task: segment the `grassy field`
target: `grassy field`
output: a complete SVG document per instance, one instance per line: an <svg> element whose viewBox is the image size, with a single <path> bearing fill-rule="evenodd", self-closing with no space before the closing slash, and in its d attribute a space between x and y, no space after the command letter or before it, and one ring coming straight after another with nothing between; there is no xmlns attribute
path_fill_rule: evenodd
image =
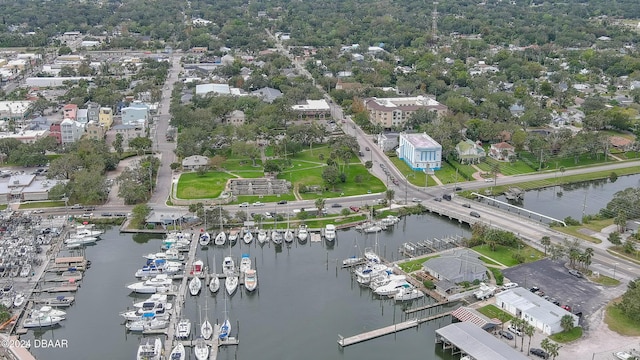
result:
<svg viewBox="0 0 640 360"><path fill-rule="evenodd" d="M578 339L582 336L583 332L583 331L582 327L574 327L573 329L569 331L565 331L551 335L549 338L559 343L567 343Z"/></svg>
<svg viewBox="0 0 640 360"><path fill-rule="evenodd" d="M386 188L382 181L373 176L363 165L350 165L347 170L347 178L345 183L340 183L336 184L335 188L321 193L299 193L303 199L315 199L320 197L329 198L339 197L343 194L346 196L360 195L370 193L377 193L384 192ZM313 168L302 171L290 172L291 180L294 186L302 186L304 185L311 186L315 185L324 188L324 182L322 179L322 172L323 168ZM286 173L281 173L278 178L289 179ZM363 181L356 183L355 178L359 175Z"/></svg>
<svg viewBox="0 0 640 360"><path fill-rule="evenodd" d="M417 171L412 169L402 160L397 157L389 157L389 158L399 171L402 174L407 178L410 183L416 186L423 187L425 186L425 173L422 171ZM428 177L428 186L434 186L438 185L432 177ZM436 171L435 174L440 179L440 171Z"/></svg>
<svg viewBox="0 0 640 360"><path fill-rule="evenodd" d="M484 161L479 164L478 163L478 167L487 173L490 173L493 166L498 164L499 168L499 172L504 175L513 175L531 173L536 171L534 169L524 162L520 160L515 161L514 163L506 162L501 162L491 158L487 157Z"/></svg>
<svg viewBox="0 0 640 360"><path fill-rule="evenodd" d="M476 310L491 319L495 318L504 322L511 321L514 317L508 313L500 309L494 305L487 305Z"/></svg>
<svg viewBox="0 0 640 360"><path fill-rule="evenodd" d="M296 200L295 196L291 193L287 194L281 194L280 196L276 195L241 195L237 196L237 201L232 202L235 204L246 202L253 203L258 201L264 203L277 202L283 200L292 201Z"/></svg>
<svg viewBox="0 0 640 360"><path fill-rule="evenodd" d="M598 232L605 227L613 224L613 219L605 219L601 220L593 220L588 223L574 226L569 226L565 227L561 226L553 228L559 231L579 238L593 243L598 244L602 242L601 240L587 235L579 232L580 229L585 228Z"/></svg>
<svg viewBox="0 0 640 360"><path fill-rule="evenodd" d="M293 158L297 160L302 160L326 164L327 159L329 159L330 154L332 150L330 146L324 144L320 145L315 145L312 150L308 148L296 154ZM348 162L359 162L358 158L354 153ZM365 152L365 161L367 155ZM339 162L343 162L340 159ZM322 160L320 159L322 156Z"/></svg>
<svg viewBox="0 0 640 360"><path fill-rule="evenodd" d="M455 183L464 182L465 180L461 175L457 174L456 169L449 164L443 160L441 169L438 170L434 173L443 184L451 184Z"/></svg>
<svg viewBox="0 0 640 360"><path fill-rule="evenodd" d="M604 322L608 325L609 329L619 334L626 336L640 336L640 324L634 321L629 318L620 310L615 306L618 300L615 300L607 306L606 311Z"/></svg>
<svg viewBox="0 0 640 360"><path fill-rule="evenodd" d="M19 210L20 209L24 209L45 208L60 207L64 207L65 205L64 201L44 201L40 202L32 202L24 203L20 204ZM6 209L6 204L5 207Z"/></svg>
<svg viewBox="0 0 640 360"><path fill-rule="evenodd" d="M520 252L524 255L525 263L533 262L541 259L545 256L543 253L529 246L524 246L520 249L514 249L499 245L496 246L496 250L492 251L488 245L479 245L472 248L475 251L492 260L494 260L508 267L518 265L518 262L513 258L513 254Z"/></svg>
<svg viewBox="0 0 640 360"><path fill-rule="evenodd" d="M493 267L488 267L488 269L493 275L496 281L496 285L500 286L504 284L504 275L503 275L501 270L497 268Z"/></svg>
<svg viewBox="0 0 640 360"><path fill-rule="evenodd" d="M224 189L225 186L228 179L235 178L231 175L223 172L209 172L202 176L201 176L194 172L185 173L180 176L177 187L177 197L183 199L196 199L215 198L219 196Z"/></svg>
<svg viewBox="0 0 640 360"><path fill-rule="evenodd" d="M255 159L256 166L253 166L252 160L247 158L228 158L222 163L221 167L228 171L246 170L251 171L263 170L263 165L260 159Z"/></svg>
<svg viewBox="0 0 640 360"><path fill-rule="evenodd" d="M610 287L616 286L620 284L620 280L615 279L601 274L598 276L589 276L589 279L594 282L604 286L612 286Z"/></svg>
<svg viewBox="0 0 640 360"><path fill-rule="evenodd" d="M264 177L264 172L262 171L254 171L241 170L237 171L233 171L231 172L241 178L259 178Z"/></svg>
<svg viewBox="0 0 640 360"><path fill-rule="evenodd" d="M486 257L482 256L480 256L479 259L483 262L487 264L501 266L498 263Z"/></svg>
<svg viewBox="0 0 640 360"><path fill-rule="evenodd" d="M424 257L417 259L411 260L398 263L398 266L404 271L408 273L410 273L421 269L424 262L430 259L436 258L440 256L439 255L435 255L433 256Z"/></svg>

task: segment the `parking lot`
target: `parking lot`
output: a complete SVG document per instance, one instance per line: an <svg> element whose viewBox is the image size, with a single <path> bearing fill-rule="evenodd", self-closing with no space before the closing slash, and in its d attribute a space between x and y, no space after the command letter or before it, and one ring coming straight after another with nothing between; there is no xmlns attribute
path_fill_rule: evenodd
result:
<svg viewBox="0 0 640 360"><path fill-rule="evenodd" d="M559 301L561 305L569 305L574 313L582 312L584 316L588 316L604 305L610 300L602 286L591 282L587 279L574 276L569 273L569 269L565 268L562 263L556 262L548 259L544 259L539 261L527 264L523 264L515 267L503 270L504 277L513 282L517 283L521 286L528 289L534 286L538 287L548 296Z"/></svg>

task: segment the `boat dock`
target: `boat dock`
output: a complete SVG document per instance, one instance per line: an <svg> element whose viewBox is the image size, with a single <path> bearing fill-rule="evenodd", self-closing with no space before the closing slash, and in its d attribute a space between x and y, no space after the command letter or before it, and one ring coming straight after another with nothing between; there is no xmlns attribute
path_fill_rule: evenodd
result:
<svg viewBox="0 0 640 360"><path fill-rule="evenodd" d="M404 310L405 314L409 314L426 310L436 307L441 306L447 305L450 301L440 301L442 302L438 302L418 307L407 309Z"/></svg>

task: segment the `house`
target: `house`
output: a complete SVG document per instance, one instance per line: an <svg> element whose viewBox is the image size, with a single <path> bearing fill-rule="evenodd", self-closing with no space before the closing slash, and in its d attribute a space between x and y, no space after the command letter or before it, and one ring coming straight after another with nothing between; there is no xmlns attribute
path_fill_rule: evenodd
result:
<svg viewBox="0 0 640 360"><path fill-rule="evenodd" d="M51 188L59 183L64 183L69 180L56 180L50 179L38 180L35 175L29 174L30 175L23 174L21 175L14 175L10 177L8 181L0 182L0 204L6 204L13 201L36 201L49 200L49 192Z"/></svg>
<svg viewBox="0 0 640 360"><path fill-rule="evenodd" d="M382 127L389 129L395 126L402 126L413 113L421 109L434 112L439 116L446 114L449 110L445 105L441 104L431 97L419 96L415 97L387 98L378 98L374 97L365 99L364 104L365 109L369 112L369 118L372 123L382 125Z"/></svg>
<svg viewBox="0 0 640 360"><path fill-rule="evenodd" d="M103 125L107 130L110 129L113 124L113 112L111 108L107 107L101 107L99 113L99 123Z"/></svg>
<svg viewBox="0 0 640 360"><path fill-rule="evenodd" d="M205 167L208 166L208 158L204 156L198 155L194 155L184 158L182 161L182 166L185 171L189 170L194 171L200 169L201 167Z"/></svg>
<svg viewBox="0 0 640 360"><path fill-rule="evenodd" d="M17 140L25 144L31 144L42 138L49 136L49 130L24 130L17 133L12 132L10 133L0 133L0 139L8 138L12 138Z"/></svg>
<svg viewBox="0 0 640 360"><path fill-rule="evenodd" d="M489 151L489 156L497 160L502 161L508 161L511 157L515 156L515 147L505 142L499 142L501 143L492 144Z"/></svg>
<svg viewBox="0 0 640 360"><path fill-rule="evenodd" d="M86 109L78 109L77 112L77 116L76 121L80 122L78 123L86 124L88 121L88 110Z"/></svg>
<svg viewBox="0 0 640 360"><path fill-rule="evenodd" d="M235 126L239 126L244 124L245 120L245 114L243 111L239 110L235 110L226 116L226 122L227 124L231 124Z"/></svg>
<svg viewBox="0 0 640 360"><path fill-rule="evenodd" d="M414 134L400 133L399 140L399 145L396 151L399 158L403 160L414 170L437 170L441 168L442 146L425 133L419 134Z"/></svg>
<svg viewBox="0 0 640 360"><path fill-rule="evenodd" d="M478 163L486 157L486 153L484 149L476 143L469 139L461 141L456 145L455 149L458 159L461 164L474 164Z"/></svg>
<svg viewBox="0 0 640 360"><path fill-rule="evenodd" d="M86 136L90 139L97 140L103 140L105 137L106 132L105 129L104 125L103 125L96 121L89 121L85 126L85 132Z"/></svg>
<svg viewBox="0 0 640 360"><path fill-rule="evenodd" d="M210 83L212 84L201 84L196 86L195 94L201 96L205 96L211 93L215 94L226 95L231 94L230 86L227 84L216 84Z"/></svg>
<svg viewBox="0 0 640 360"><path fill-rule="evenodd" d="M256 90L252 92L252 95L260 97L264 102L271 103L275 100L283 96L282 92L277 89L272 88L268 87L263 87L263 88Z"/></svg>
<svg viewBox="0 0 640 360"><path fill-rule="evenodd" d="M123 143L122 144L124 149L128 149L130 140L140 137L145 137L145 129L144 125L138 124L123 124L121 125L117 125L113 126L112 130L117 134L121 134L123 139Z"/></svg>
<svg viewBox="0 0 640 360"><path fill-rule="evenodd" d="M49 128L49 133L48 135L54 138L55 138L57 143L60 144L62 143L61 126L61 122L59 121L54 121L50 123Z"/></svg>
<svg viewBox="0 0 640 360"><path fill-rule="evenodd" d="M562 317L568 315L572 317L574 321L574 326L578 326L579 320L578 316L568 311L521 287L519 287L497 293L495 306L519 318L523 319L545 334L550 335L563 331L561 324Z"/></svg>
<svg viewBox="0 0 640 360"><path fill-rule="evenodd" d="M322 99L323 100L306 100L305 102L291 107L293 111L297 113L299 119L305 118L315 118L324 119L328 115L330 115L331 108L330 107L326 100Z"/></svg>
<svg viewBox="0 0 640 360"><path fill-rule="evenodd" d="M146 124L149 119L149 106L146 104L139 101L135 101L127 107L123 107L121 110L122 124L125 125L129 125L138 124L141 120Z"/></svg>
<svg viewBox="0 0 640 360"><path fill-rule="evenodd" d="M79 123L74 120L68 119L64 119L60 124L61 140L61 144L66 145L64 144L69 144L74 143L80 139L84 133L84 124Z"/></svg>
<svg viewBox="0 0 640 360"><path fill-rule="evenodd" d="M385 152L391 151L398 147L399 143L399 133L387 132L389 133L381 133L377 135L377 143L380 148Z"/></svg>
<svg viewBox="0 0 640 360"><path fill-rule="evenodd" d="M623 137L617 136L610 136L609 139L610 144L617 149L622 151L626 151L630 150L633 144L633 141L629 139Z"/></svg>
<svg viewBox="0 0 640 360"><path fill-rule="evenodd" d="M525 110L525 108L523 105L519 104L513 104L509 109L510 113L514 116L517 117L519 117L524 114Z"/></svg>
<svg viewBox="0 0 640 360"><path fill-rule="evenodd" d="M429 259L422 264L423 270L432 277L438 280L436 283L436 290L444 295L450 294L453 290L457 288L456 284L464 282L472 282L476 280L483 281L487 278L487 269L476 253L467 249L455 250L443 253L440 257Z"/></svg>
<svg viewBox="0 0 640 360"><path fill-rule="evenodd" d="M0 120L7 121L13 120L16 121L22 121L29 112L30 106L33 101L0 101Z"/></svg>
<svg viewBox="0 0 640 360"><path fill-rule="evenodd" d="M100 105L94 102L88 102L86 103L87 109L87 122L94 122L98 123L99 119Z"/></svg>

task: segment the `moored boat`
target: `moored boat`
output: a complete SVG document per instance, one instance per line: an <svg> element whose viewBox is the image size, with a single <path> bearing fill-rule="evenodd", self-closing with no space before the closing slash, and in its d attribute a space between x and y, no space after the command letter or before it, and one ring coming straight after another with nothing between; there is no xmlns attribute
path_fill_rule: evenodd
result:
<svg viewBox="0 0 640 360"><path fill-rule="evenodd" d="M223 340L228 338L230 334L231 328L230 322L228 318L223 322L223 323L220 328L219 339Z"/></svg>
<svg viewBox="0 0 640 360"><path fill-rule="evenodd" d="M243 236L243 240L245 244L249 244L251 243L253 239L253 235L251 231L248 229L246 229Z"/></svg>
<svg viewBox="0 0 640 360"><path fill-rule="evenodd" d="M297 235L299 241L303 242L307 240L308 236L308 230L306 225L305 224L301 224L299 227Z"/></svg>
<svg viewBox="0 0 640 360"><path fill-rule="evenodd" d="M212 326L208 319L205 319L201 326L201 333L202 337L206 340L209 340L212 336L214 331Z"/></svg>
<svg viewBox="0 0 640 360"><path fill-rule="evenodd" d="M227 276L225 279L225 288L228 294L231 295L236 291L238 284L239 280L237 275L232 274Z"/></svg>
<svg viewBox="0 0 640 360"><path fill-rule="evenodd" d="M210 236L209 232L203 231L199 236L199 244L202 246L208 246L210 242L211 238L211 234Z"/></svg>
<svg viewBox="0 0 640 360"><path fill-rule="evenodd" d="M209 358L209 354L210 350L208 346L205 341L205 339L200 336L196 341L194 347L194 353L197 360L206 360Z"/></svg>
<svg viewBox="0 0 640 360"><path fill-rule="evenodd" d="M55 316L39 316L34 318L30 317L24 320L23 325L24 328L32 328L51 327L56 325L65 319L64 318Z"/></svg>
<svg viewBox="0 0 640 360"><path fill-rule="evenodd" d="M177 325L176 333L176 337L182 339L188 338L190 336L191 330L191 321L186 318L182 318L184 319L180 319Z"/></svg>
<svg viewBox="0 0 640 360"><path fill-rule="evenodd" d="M201 289L202 285L202 283L199 277L195 276L189 281L188 288L189 286L189 291L192 296L194 296L198 295Z"/></svg>
<svg viewBox="0 0 640 360"><path fill-rule="evenodd" d="M284 236L284 240L286 243L290 243L293 242L294 238L294 236L293 231L292 231L288 229L285 232Z"/></svg>
<svg viewBox="0 0 640 360"><path fill-rule="evenodd" d="M251 269L251 263L252 265L251 259L249 256L249 254L242 254L239 270L240 270L240 273L244 273L248 270Z"/></svg>
<svg viewBox="0 0 640 360"><path fill-rule="evenodd" d="M269 241L269 237L267 231L260 229L257 234L257 241L261 244L263 244Z"/></svg>
<svg viewBox="0 0 640 360"><path fill-rule="evenodd" d="M399 290L394 296L394 300L397 301L407 301L416 299L420 298L424 296L424 293L417 289L411 286L412 287L404 287Z"/></svg>
<svg viewBox="0 0 640 360"><path fill-rule="evenodd" d="M220 246L224 245L226 243L227 237L225 232L221 230L216 236L214 240L214 244Z"/></svg>
<svg viewBox="0 0 640 360"><path fill-rule="evenodd" d="M218 276L218 274L212 274L211 277L211 279L208 286L211 293L217 293L220 287L220 280Z"/></svg>
<svg viewBox="0 0 640 360"><path fill-rule="evenodd" d="M181 342L178 342L177 344L172 350L169 357L169 360L182 360L186 359L186 352L184 346Z"/></svg>
<svg viewBox="0 0 640 360"><path fill-rule="evenodd" d="M235 272L235 263L232 257L228 256L224 258L223 263L223 274L227 275L232 274Z"/></svg>
<svg viewBox="0 0 640 360"><path fill-rule="evenodd" d="M282 244L283 240L283 237L281 233L275 230L271 232L271 240L272 240L274 244L278 245Z"/></svg>
<svg viewBox="0 0 640 360"><path fill-rule="evenodd" d="M143 338L138 348L136 360L160 360L162 355L162 342L160 338Z"/></svg>
<svg viewBox="0 0 640 360"><path fill-rule="evenodd" d="M247 291L254 291L257 287L257 273L255 269L250 269L245 272L244 285Z"/></svg>
<svg viewBox="0 0 640 360"><path fill-rule="evenodd" d="M327 242L332 242L335 240L336 236L336 228L334 224L327 224L325 227L324 236Z"/></svg>
<svg viewBox="0 0 640 360"><path fill-rule="evenodd" d="M204 270L204 262L201 260L197 260L193 262L191 270L191 275L195 276L196 277L202 275Z"/></svg>

